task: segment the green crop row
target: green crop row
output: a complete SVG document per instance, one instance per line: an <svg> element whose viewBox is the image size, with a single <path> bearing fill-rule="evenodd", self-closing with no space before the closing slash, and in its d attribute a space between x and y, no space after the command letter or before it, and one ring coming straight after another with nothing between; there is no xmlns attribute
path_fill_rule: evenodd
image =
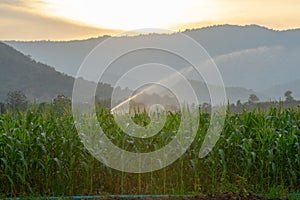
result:
<svg viewBox="0 0 300 200"><path fill-rule="evenodd" d="M221 136L212 152L202 159L198 158L199 150L210 121L209 114L200 112L199 126L197 135L193 143L184 155L171 165L161 170L142 174L133 174L117 171L107 167L92 156L84 147L77 133L73 118L69 112L57 113L50 108L40 111L34 107L25 112L7 113L0 116L0 197L39 195L37 196L54 195L131 194L165 194L237 192L242 193L252 191L259 193L267 193L273 190L279 190L283 193L300 190L300 109L287 109L283 110L274 108L267 111L244 111L240 114L228 113ZM98 116L102 128L114 144L129 151L150 152L162 147L172 140L175 135L180 123L181 113L168 113L165 125L157 135L146 139L133 138L123 133L114 121L113 116L105 109L99 109ZM149 117L144 113L133 115L133 119L137 124L144 125L149 124Z"/></svg>

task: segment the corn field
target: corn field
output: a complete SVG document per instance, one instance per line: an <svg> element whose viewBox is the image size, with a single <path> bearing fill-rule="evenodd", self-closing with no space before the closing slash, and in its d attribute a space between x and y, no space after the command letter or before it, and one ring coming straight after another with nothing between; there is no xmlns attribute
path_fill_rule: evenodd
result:
<svg viewBox="0 0 300 200"><path fill-rule="evenodd" d="M199 159L198 155L204 135L208 127L210 118L209 114L200 112L199 128L196 138L185 154L173 164L161 170L142 174L132 174L117 171L107 167L96 159L85 149L78 136L71 112L58 113L49 108L41 111L33 106L25 112L7 113L0 115L0 197L31 196L62 195L130 194L186 194L232 192L244 193L250 191L258 193L267 193L275 189L284 193L300 191L300 109L288 109L272 108L267 111L244 111L240 114L228 112L221 137L212 151L204 159ZM180 122L180 113L168 113L166 123L162 130L155 136L145 139L132 138L122 132L115 122L109 111L103 108L98 110L98 119L101 123L101 127L114 144L129 151L149 152L162 147L172 140ZM149 123L149 117L144 113L133 115L133 119L137 124L144 125Z"/></svg>

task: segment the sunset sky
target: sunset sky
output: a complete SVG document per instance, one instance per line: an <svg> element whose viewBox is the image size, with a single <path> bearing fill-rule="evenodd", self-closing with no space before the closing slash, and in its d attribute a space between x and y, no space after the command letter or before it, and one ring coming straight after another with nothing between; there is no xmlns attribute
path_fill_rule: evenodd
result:
<svg viewBox="0 0 300 200"><path fill-rule="evenodd" d="M218 24L234 24L239 25L256 24L270 28L280 30L298 28L300 27L300 0L235 0L150 0L80 0L0 0L0 40L63 40L80 39L105 35L112 35L126 31L143 28L159 28L175 30L176 31L188 28L198 28Z"/></svg>

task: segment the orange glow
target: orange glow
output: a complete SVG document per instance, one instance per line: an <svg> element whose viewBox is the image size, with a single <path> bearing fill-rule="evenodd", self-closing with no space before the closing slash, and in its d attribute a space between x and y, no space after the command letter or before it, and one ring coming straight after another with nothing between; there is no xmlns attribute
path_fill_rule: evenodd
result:
<svg viewBox="0 0 300 200"><path fill-rule="evenodd" d="M214 25L219 24L233 24L238 25L255 24L278 30L285 29L300 28L300 4L298 0L266 0L262 1L258 0L245 0L241 1L233 0L141 0L76 0L17 0L0 2L0 40L8 40L12 39L23 40L43 40L41 39L60 40L79 39L104 35L109 35L142 28L159 28L175 30L175 31Z"/></svg>

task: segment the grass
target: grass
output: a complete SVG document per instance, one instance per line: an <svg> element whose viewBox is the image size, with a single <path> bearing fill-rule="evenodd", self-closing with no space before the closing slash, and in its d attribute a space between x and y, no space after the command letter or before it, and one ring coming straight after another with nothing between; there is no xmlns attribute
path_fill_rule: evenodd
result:
<svg viewBox="0 0 300 200"><path fill-rule="evenodd" d="M79 138L70 112L56 113L51 107L41 111L36 107L32 107L27 112L7 113L0 116L0 197L62 195L133 194L184 194L232 192L244 193L251 191L276 195L279 190L281 194L300 191L300 109L281 109L273 108L267 111L244 111L240 114L228 113L222 135L211 153L203 159L198 158L200 147L209 124L210 116L206 113L200 113L200 119L198 133L192 145L184 155L171 165L161 170L143 174L133 174L121 172L108 168L93 157L84 147ZM162 147L173 139L180 122L180 113L169 113L164 127L157 135L146 139L132 138L122 132L115 122L112 115L105 109L99 109L98 116L101 126L113 143L129 151L149 152ZM149 122L149 117L144 113L134 115L134 122L146 126Z"/></svg>

